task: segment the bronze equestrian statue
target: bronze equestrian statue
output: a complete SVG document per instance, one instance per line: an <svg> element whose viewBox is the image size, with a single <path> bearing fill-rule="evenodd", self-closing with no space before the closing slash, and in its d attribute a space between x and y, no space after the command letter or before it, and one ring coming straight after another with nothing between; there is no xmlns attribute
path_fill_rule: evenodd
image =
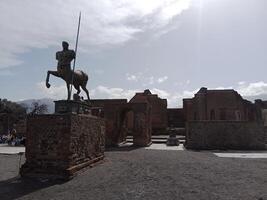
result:
<svg viewBox="0 0 267 200"><path fill-rule="evenodd" d="M66 100L70 100L71 96L71 91L70 89L71 83L77 91L76 95L77 95L81 92L80 87L84 90L87 96L88 100L89 101L90 101L89 94L88 89L87 91L86 85L88 81L88 75L82 71L80 70L73 71L71 68L71 63L74 58L75 60L75 53L73 50L69 50L69 44L63 40L62 44L63 50L56 53L56 60L58 60L57 69L57 71L47 71L46 83L46 87L48 88L50 87L49 80L50 74L54 75L54 76L62 78L66 83L67 87L68 95L68 99Z"/></svg>

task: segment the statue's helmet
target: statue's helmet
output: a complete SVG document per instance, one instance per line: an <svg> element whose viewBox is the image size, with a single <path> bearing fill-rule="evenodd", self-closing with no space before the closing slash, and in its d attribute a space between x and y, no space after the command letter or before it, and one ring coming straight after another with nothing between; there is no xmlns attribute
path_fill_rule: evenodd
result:
<svg viewBox="0 0 267 200"><path fill-rule="evenodd" d="M62 46L64 49L68 49L69 46L68 42L64 41L62 42Z"/></svg>

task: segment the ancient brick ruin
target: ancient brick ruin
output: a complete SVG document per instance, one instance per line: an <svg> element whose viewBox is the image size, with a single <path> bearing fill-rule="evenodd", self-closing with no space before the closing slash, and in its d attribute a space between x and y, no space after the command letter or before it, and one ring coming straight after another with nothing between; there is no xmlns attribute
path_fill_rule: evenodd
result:
<svg viewBox="0 0 267 200"><path fill-rule="evenodd" d="M56 178L68 179L74 176L76 172L85 167L87 167L93 163L103 159L104 155L105 137L105 125L104 120L90 115L64 114L53 114L51 115L38 115L30 116L27 121L27 131L26 154L26 162L22 167L20 171L21 175L33 177L37 176L46 176Z"/></svg>
<svg viewBox="0 0 267 200"><path fill-rule="evenodd" d="M112 99L92 100L95 109L93 113L106 119L106 146L117 145L125 141L127 135L131 135L136 139L138 134L142 139L137 141L142 141L145 137L148 140L141 142L134 142L135 145L144 146L151 143L151 135L163 134L167 135L175 129L177 134L184 135L187 131L186 144L188 148L194 148L195 144L199 143L195 148L201 147L205 149L205 145L202 145L203 138L210 137L209 143L211 144L206 146L208 148L232 148L236 149L241 148L261 149L265 146L256 142L260 138L265 141L266 135L264 132L258 131L256 135L250 131L242 133L234 129L238 127L248 127L248 130L252 130L253 127L258 127L254 130L263 130L263 122L265 119L265 127L267 127L267 103L263 101L258 100L254 103L244 99L235 90L209 90L206 88L201 88L192 99L183 99L183 108L167 108L167 100L159 98L157 94L153 94L148 90L136 94L128 103L126 99ZM142 115L144 118L139 120L149 122L142 125L145 130L141 130L138 120ZM216 136L216 133L219 133L222 127L225 127L225 134L222 136ZM239 137L245 137L247 140L239 140L244 143L240 143L230 140L238 140ZM212 140L217 137L221 144L217 143L212 144ZM195 131L195 123L200 129L194 137ZM218 125L218 131L215 131L214 124ZM233 137L226 137L226 135L233 135ZM212 130L214 137L211 137ZM209 132L207 128L211 127ZM201 139L200 135L204 136ZM251 143L248 145L248 140Z"/></svg>
<svg viewBox="0 0 267 200"><path fill-rule="evenodd" d="M184 99L183 101L185 117L187 123L186 130L186 147L194 149L265 149L265 145L267 137L263 121L263 114L265 103L258 100L254 104L244 99L234 90L209 90L206 88L201 88L192 99Z"/></svg>
<svg viewBox="0 0 267 200"><path fill-rule="evenodd" d="M187 123L187 130L186 147L192 149L204 150L211 149L218 149L225 150L229 149L244 150L264 150L266 137L264 130L263 124L258 122L240 121L223 121L207 120L205 121L191 121Z"/></svg>
<svg viewBox="0 0 267 200"><path fill-rule="evenodd" d="M236 91L232 90L209 90L206 88L201 88L195 95L192 99L183 99L183 107L185 111L186 117L185 115L187 121L198 120L223 120L244 121L253 121L257 119L255 107L252 103L248 101L243 99Z"/></svg>
<svg viewBox="0 0 267 200"><path fill-rule="evenodd" d="M126 141L126 136L130 135L133 136L133 144L136 146L147 146L151 144L151 135L164 134L168 134L166 131L169 125L168 122L168 117L167 100L159 98L157 94L153 94L148 90L143 91L145 92L136 93L132 99L128 103L127 99L95 99L91 101L93 106L92 114L98 116L103 117L106 121L106 146L112 146L117 145ZM179 120L178 124L181 126L184 126L184 118L181 110L175 111L174 112L170 111L170 115L173 119L172 122L176 125L174 117ZM181 121L179 117L183 120ZM177 117L178 112L178 119Z"/></svg>
<svg viewBox="0 0 267 200"><path fill-rule="evenodd" d="M159 134L163 131L168 127L167 114L167 101L168 100L159 98L157 94L152 94L148 89L141 93L136 93L134 97L130 100L130 103L146 103L150 104L151 108L151 109L152 131L154 135Z"/></svg>
<svg viewBox="0 0 267 200"><path fill-rule="evenodd" d="M121 143L125 142L127 135L133 135L133 144L136 146L147 146L151 144L151 108L150 104L146 102L144 103L127 103L127 100L121 99L110 100L92 100L93 107L93 114L98 116L102 116L105 120L106 126L106 146L115 146Z"/></svg>

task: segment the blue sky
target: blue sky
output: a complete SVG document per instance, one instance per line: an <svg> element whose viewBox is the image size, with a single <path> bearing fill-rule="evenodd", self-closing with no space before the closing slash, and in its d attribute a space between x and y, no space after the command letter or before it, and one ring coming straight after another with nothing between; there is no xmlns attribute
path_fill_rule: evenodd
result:
<svg viewBox="0 0 267 200"><path fill-rule="evenodd" d="M51 77L50 82L52 86L48 90L44 85L46 70L56 70L55 52L61 49L61 41L65 40L70 42L70 48L74 48L78 16L79 11L82 11L82 21L76 66L89 74L88 86L92 98L130 98L137 92L148 88L163 98L167 98L169 107L181 106L183 98L192 96L202 86L210 88L233 88L246 98L250 100L261 98L267 100L267 11L267 0L141 0L101 0L92 2L85 0L71 1L55 0L51 1L17 0L2 0L0 8L0 40L1 44L0 55L0 97L16 101L24 99L48 97L58 99L66 99L66 90L63 80Z"/></svg>

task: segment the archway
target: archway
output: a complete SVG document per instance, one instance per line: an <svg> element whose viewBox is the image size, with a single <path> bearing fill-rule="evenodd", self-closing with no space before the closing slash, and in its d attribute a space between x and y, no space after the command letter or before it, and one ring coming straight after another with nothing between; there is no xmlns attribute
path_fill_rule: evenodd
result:
<svg viewBox="0 0 267 200"><path fill-rule="evenodd" d="M121 143L126 141L126 135L133 135L133 145L138 146L147 146L151 144L151 108L150 104L146 103L126 103L124 104L111 104L105 105L104 110L104 117L106 121L106 146L116 146Z"/></svg>

